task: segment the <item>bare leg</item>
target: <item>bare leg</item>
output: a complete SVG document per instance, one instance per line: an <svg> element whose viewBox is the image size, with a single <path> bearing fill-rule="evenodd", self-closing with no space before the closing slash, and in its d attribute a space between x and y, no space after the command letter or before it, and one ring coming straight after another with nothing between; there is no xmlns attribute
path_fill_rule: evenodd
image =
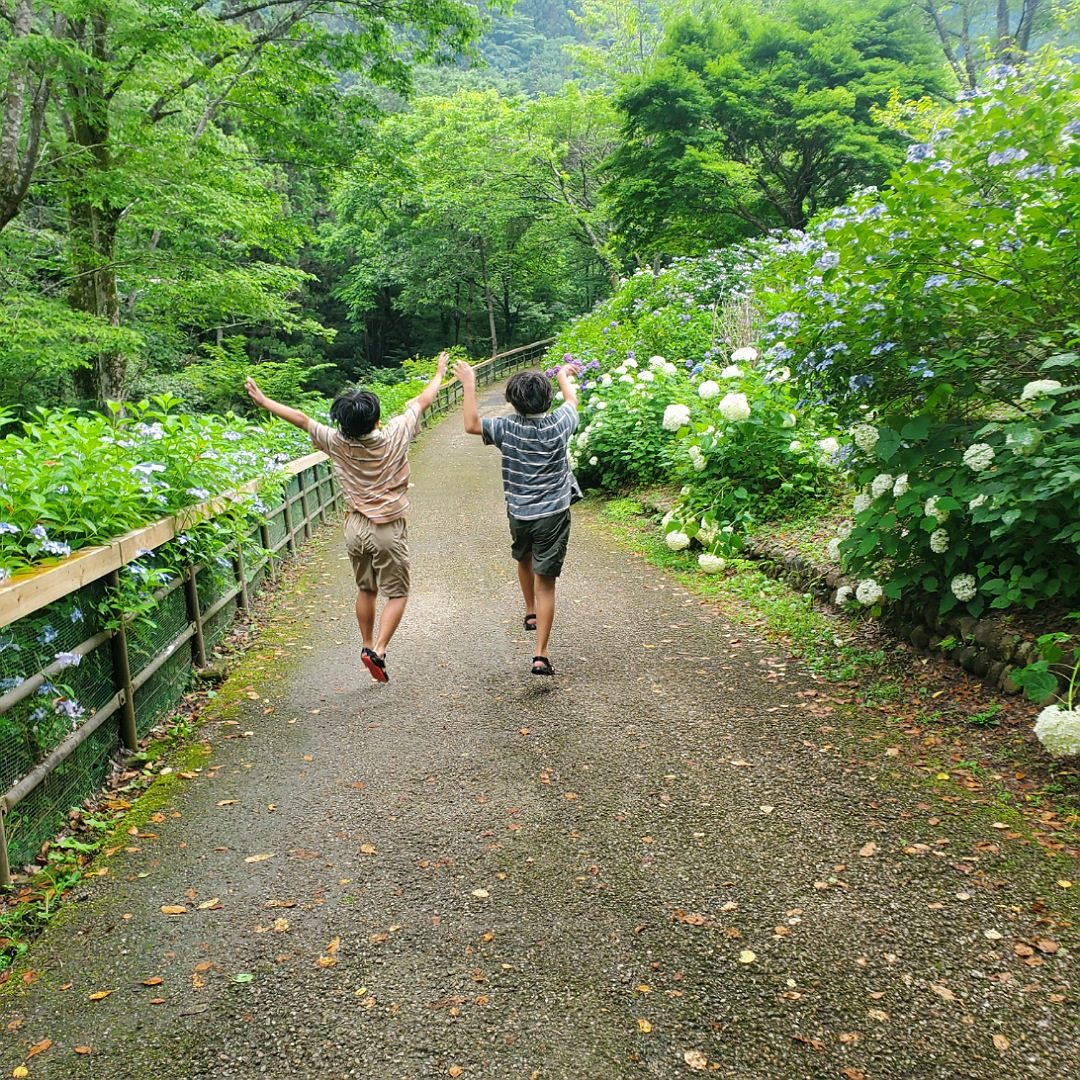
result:
<svg viewBox="0 0 1080 1080"><path fill-rule="evenodd" d="M525 606L525 615L536 613L536 600L532 556L531 551L525 558L517 562L517 572Z"/></svg>
<svg viewBox="0 0 1080 1080"><path fill-rule="evenodd" d="M555 592L557 579L553 577L534 574L537 623L537 634L535 655L547 657L548 642L554 619L555 607Z"/></svg>
<svg viewBox="0 0 1080 1080"><path fill-rule="evenodd" d="M380 657L384 657L389 643L399 625L405 610L408 598L407 596L389 598L383 606L379 621L378 639L373 649Z"/></svg>
<svg viewBox="0 0 1080 1080"><path fill-rule="evenodd" d="M374 631L376 611L377 593L360 590L357 594L356 601L356 616L362 638L363 647L371 648L374 641Z"/></svg>

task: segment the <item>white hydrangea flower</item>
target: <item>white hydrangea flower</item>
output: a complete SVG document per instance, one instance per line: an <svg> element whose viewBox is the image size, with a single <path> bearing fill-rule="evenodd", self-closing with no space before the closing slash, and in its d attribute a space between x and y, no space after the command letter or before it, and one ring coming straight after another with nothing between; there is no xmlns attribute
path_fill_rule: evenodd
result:
<svg viewBox="0 0 1080 1080"><path fill-rule="evenodd" d="M893 494L895 498L898 498L907 492L910 488L908 474L904 473L897 477L893 486Z"/></svg>
<svg viewBox="0 0 1080 1080"><path fill-rule="evenodd" d="M674 432L690 424L690 408L682 403L674 403L666 406L661 426L666 430Z"/></svg>
<svg viewBox="0 0 1080 1080"><path fill-rule="evenodd" d="M685 533L680 531L673 531L666 534L665 538L665 542L670 549L675 552L683 550L689 546L691 541L689 536Z"/></svg>
<svg viewBox="0 0 1080 1080"><path fill-rule="evenodd" d="M852 598L854 591L850 585L844 585L837 589L836 595L833 602L838 606L843 606Z"/></svg>
<svg viewBox="0 0 1080 1080"><path fill-rule="evenodd" d="M684 497L689 495L691 492L691 487L688 485L684 485L680 491L680 495Z"/></svg>
<svg viewBox="0 0 1080 1080"><path fill-rule="evenodd" d="M718 407L719 412L730 422L739 422L748 418L752 412L745 393L729 393L721 401Z"/></svg>
<svg viewBox="0 0 1080 1080"><path fill-rule="evenodd" d="M699 446L694 445L689 448L689 454L693 468L697 471L703 471L707 466L708 462Z"/></svg>
<svg viewBox="0 0 1080 1080"><path fill-rule="evenodd" d="M787 366L776 369L772 374L772 380L776 383L784 383L791 380L791 371Z"/></svg>
<svg viewBox="0 0 1080 1080"><path fill-rule="evenodd" d="M942 524L949 518L949 511L937 508L937 503L941 496L931 496L926 501L924 505L924 516L936 518L939 524Z"/></svg>
<svg viewBox="0 0 1080 1080"><path fill-rule="evenodd" d="M849 521L844 521L838 528L837 533L838 537L842 540L849 538L853 530L853 522Z"/></svg>
<svg viewBox="0 0 1080 1080"><path fill-rule="evenodd" d="M882 473L875 477L871 484L871 493L874 498L879 497L892 489L894 485L894 477L890 474Z"/></svg>
<svg viewBox="0 0 1080 1080"><path fill-rule="evenodd" d="M1006 435L1006 445L1015 455L1025 456L1033 452L1041 439L1041 434L1036 430L1019 430L1015 434L1011 432Z"/></svg>
<svg viewBox="0 0 1080 1080"><path fill-rule="evenodd" d="M712 574L720 573L726 567L726 562L724 558L707 552L702 552L698 558L698 565L704 572Z"/></svg>
<svg viewBox="0 0 1080 1080"><path fill-rule="evenodd" d="M793 440L793 441L789 443L789 450L793 452L800 452L803 448L802 443L797 440Z"/></svg>
<svg viewBox="0 0 1080 1080"><path fill-rule="evenodd" d="M1034 727L1035 733L1046 750L1055 757L1070 756L1080 754L1080 708L1070 708L1056 704L1045 707L1040 713Z"/></svg>
<svg viewBox="0 0 1080 1080"><path fill-rule="evenodd" d="M741 378L743 374L742 370L735 364L726 367L720 372L720 377L724 379Z"/></svg>
<svg viewBox="0 0 1080 1080"><path fill-rule="evenodd" d="M840 559L840 552L839 547L841 542L839 538L832 538L827 545L827 552L830 559L835 562Z"/></svg>
<svg viewBox="0 0 1080 1080"><path fill-rule="evenodd" d="M601 378L600 382L601 386L606 387L610 387L613 382L612 376L609 374L604 374Z"/></svg>
<svg viewBox="0 0 1080 1080"><path fill-rule="evenodd" d="M871 496L866 493L860 493L855 496L853 503L853 511L856 516L869 508L873 501Z"/></svg>
<svg viewBox="0 0 1080 1080"><path fill-rule="evenodd" d="M864 606L871 606L879 602L883 596L883 589L874 579L870 578L859 582L855 592L856 599Z"/></svg>
<svg viewBox="0 0 1080 1080"><path fill-rule="evenodd" d="M856 423L850 431L854 441L859 448L866 453L871 453L879 438L879 432L877 427L868 423Z"/></svg>
<svg viewBox="0 0 1080 1080"><path fill-rule="evenodd" d="M644 370L639 373L638 377L641 382L650 382L654 381L655 377L654 373L649 370Z"/></svg>
<svg viewBox="0 0 1080 1080"><path fill-rule="evenodd" d="M577 445L581 450L587 447L589 439L589 429L587 428L578 435L576 441Z"/></svg>
<svg viewBox="0 0 1080 1080"><path fill-rule="evenodd" d="M987 496L984 492L975 497L969 502L968 507L969 510L974 510L985 503L987 500Z"/></svg>
<svg viewBox="0 0 1080 1080"><path fill-rule="evenodd" d="M595 403L595 408L599 411L607 408L608 404L606 400L600 400Z"/></svg>
<svg viewBox="0 0 1080 1080"><path fill-rule="evenodd" d="M613 369L613 375L623 375L627 373L627 368L625 364L623 364Z"/></svg>
<svg viewBox="0 0 1080 1080"><path fill-rule="evenodd" d="M955 597L962 602L967 602L973 599L978 592L974 576L970 574L960 574L953 578L950 584L950 588Z"/></svg>
<svg viewBox="0 0 1080 1080"><path fill-rule="evenodd" d="M703 520L699 528L697 535L698 541L704 546L709 548L715 540L719 531L715 523L707 523Z"/></svg>
<svg viewBox="0 0 1080 1080"><path fill-rule="evenodd" d="M737 349L731 354L730 359L734 364L745 363L752 363L758 358L758 352L756 348L746 346Z"/></svg>
<svg viewBox="0 0 1080 1080"><path fill-rule="evenodd" d="M620 376L619 379L620 382L628 384L635 384L635 377L628 373Z"/></svg>
<svg viewBox="0 0 1080 1080"><path fill-rule="evenodd" d="M1062 384L1058 380L1044 379L1042 380L1035 380L1028 383L1023 387L1020 398L1021 401L1032 400L1037 397L1061 388Z"/></svg>
<svg viewBox="0 0 1080 1080"><path fill-rule="evenodd" d="M940 528L935 530L931 534L929 543L932 551L937 554L944 554L949 550L950 540L947 530Z"/></svg>
<svg viewBox="0 0 1080 1080"><path fill-rule="evenodd" d="M649 361L649 367L655 369L663 369L667 362L663 356L658 355L653 355Z"/></svg>
<svg viewBox="0 0 1080 1080"><path fill-rule="evenodd" d="M637 369L639 365L635 359L628 358L624 363L627 368Z"/></svg>
<svg viewBox="0 0 1080 1080"><path fill-rule="evenodd" d="M839 450L839 443L837 439L833 437L828 437L819 440L817 444L821 450L828 454L836 454Z"/></svg>
<svg viewBox="0 0 1080 1080"><path fill-rule="evenodd" d="M596 466L598 463L598 457L594 455L589 458L589 464L592 466Z"/></svg>
<svg viewBox="0 0 1080 1080"><path fill-rule="evenodd" d="M984 443L977 443L967 448L963 456L964 463L974 471L978 472L987 470L992 466L995 454L993 447Z"/></svg>
<svg viewBox="0 0 1080 1080"><path fill-rule="evenodd" d="M665 362L662 369L664 373L669 376L677 376L678 370L674 364L670 362Z"/></svg>
<svg viewBox="0 0 1080 1080"><path fill-rule="evenodd" d="M708 400L714 398L719 394L720 390L719 384L713 380L706 380L701 383L698 389L699 396L703 399Z"/></svg>

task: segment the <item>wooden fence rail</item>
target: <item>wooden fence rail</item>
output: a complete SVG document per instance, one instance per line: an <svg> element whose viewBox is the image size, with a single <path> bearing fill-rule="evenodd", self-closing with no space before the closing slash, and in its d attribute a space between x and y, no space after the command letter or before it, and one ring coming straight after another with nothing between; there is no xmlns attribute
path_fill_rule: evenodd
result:
<svg viewBox="0 0 1080 1080"><path fill-rule="evenodd" d="M223 582L213 567L191 566L153 595L159 609L175 608L172 629L149 649L131 647L131 624L122 616L118 625L99 628L32 675L4 682L15 684L0 694L0 720L18 706L26 707L38 695L57 692L52 682L71 666L100 657L90 692L94 699L89 716L27 768L0 760L0 888L11 887L9 816L26 800L38 797L37 818L44 821L26 828L38 842L48 825L53 836L70 806L88 797L104 777L104 767L120 750L135 751L140 738L175 704L193 672L208 665L208 642L223 633L233 612L248 610L251 592L265 576L275 579L280 559L293 554L342 503L326 454L315 453L290 463L284 497L231 549L230 571ZM214 517L259 488L258 479L239 489L134 531L105 546L78 551L60 564L0 582L0 629L43 615L52 606L95 588L117 596L120 570L203 520ZM511 370L536 363L552 343L549 339L500 354L476 366L478 385L490 385ZM461 384L452 379L442 387L425 419L429 422L452 411L462 398ZM61 778L58 793L47 791L50 782L81 755L87 759L75 784ZM41 844L22 840L17 849L25 856ZM251 562L244 555L245 544L259 555ZM204 579L214 579L216 587L204 588Z"/></svg>

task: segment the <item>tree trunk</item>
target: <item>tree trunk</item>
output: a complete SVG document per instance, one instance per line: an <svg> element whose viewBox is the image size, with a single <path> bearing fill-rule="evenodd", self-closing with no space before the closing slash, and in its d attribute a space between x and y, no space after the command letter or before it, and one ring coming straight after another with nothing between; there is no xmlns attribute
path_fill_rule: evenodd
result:
<svg viewBox="0 0 1080 1080"><path fill-rule="evenodd" d="M0 105L0 229L4 228L16 215L27 192L36 163L49 87L45 77L39 77L35 88L31 91L32 72L17 56L9 72ZM17 43L30 37L33 29L34 0L16 0L9 40ZM22 144L25 117L25 146Z"/></svg>
<svg viewBox="0 0 1080 1080"><path fill-rule="evenodd" d="M478 236L477 240L481 269L482 282L485 295L485 301L488 313L492 356L497 355L498 347L494 306L487 270L485 251L482 237Z"/></svg>
<svg viewBox="0 0 1080 1080"><path fill-rule="evenodd" d="M108 24L106 11L100 8L92 13L88 22L72 23L69 35L95 58L96 64L79 65L68 71L70 112L66 119L70 136L80 152L72 156L68 179L69 259L71 278L68 302L73 309L86 312L110 326L120 326L120 306L115 267L116 237L122 210L99 189L109 177L113 162L110 149L109 105L102 78L108 59ZM96 356L91 366L75 371L75 385L80 396L100 401L123 400L125 389L125 358L118 349L106 349Z"/></svg>
<svg viewBox="0 0 1080 1080"><path fill-rule="evenodd" d="M1013 52L1011 35L1009 27L1010 21L1009 0L997 0L996 35L997 39L996 43L995 54L1000 60L1011 60Z"/></svg>
<svg viewBox="0 0 1080 1080"><path fill-rule="evenodd" d="M1043 0L1026 0L1017 26L1016 39L1016 47L1019 53L1026 55L1029 50L1031 36L1035 19Z"/></svg>

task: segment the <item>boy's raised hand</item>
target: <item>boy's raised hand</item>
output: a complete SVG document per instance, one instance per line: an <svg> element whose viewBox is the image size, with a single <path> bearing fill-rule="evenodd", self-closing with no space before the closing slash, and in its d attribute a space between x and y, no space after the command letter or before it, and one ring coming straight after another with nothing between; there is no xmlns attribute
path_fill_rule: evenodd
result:
<svg viewBox="0 0 1080 1080"><path fill-rule="evenodd" d="M475 388L475 371L467 361L459 360L455 364L453 370L453 374L461 383L463 387Z"/></svg>
<svg viewBox="0 0 1080 1080"><path fill-rule="evenodd" d="M245 379L245 388L255 404L265 408L268 399L264 392L259 388L253 377L250 376Z"/></svg>

